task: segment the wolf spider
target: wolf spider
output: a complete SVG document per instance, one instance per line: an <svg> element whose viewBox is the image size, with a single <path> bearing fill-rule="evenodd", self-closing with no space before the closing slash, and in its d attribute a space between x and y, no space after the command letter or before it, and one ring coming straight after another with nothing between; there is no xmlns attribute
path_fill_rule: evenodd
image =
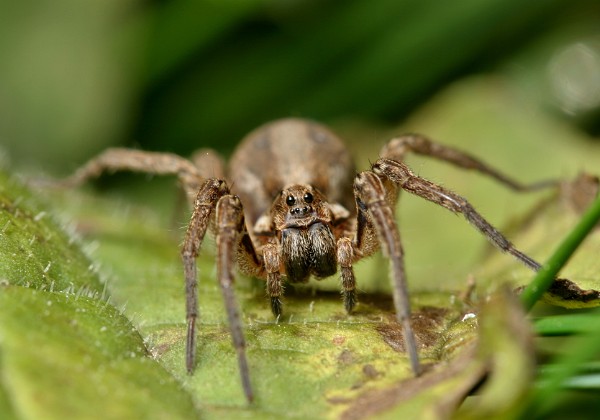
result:
<svg viewBox="0 0 600 420"><path fill-rule="evenodd" d="M239 145L233 154L226 173L221 159L213 151L203 150L191 161L173 154L121 149L109 149L86 164L63 182L67 185L77 185L108 170L125 170L177 176L193 207L193 211L181 250L185 277L187 326L186 365L189 374L195 369L196 325L198 316L196 259L208 227L217 238L217 274L227 313L245 395L249 402L253 398L241 321L233 290L235 264L244 275L265 279L273 316L281 316L284 281L306 283L311 276L321 279L334 275L339 265L344 308L350 314L356 303L356 282L352 267L355 262L374 253L381 247L390 261L393 298L398 322L402 325L405 344L413 373L418 376L421 370L411 323L402 245L393 210L401 189L462 215L499 249L510 254L534 271L540 270L540 264L518 250L462 197L413 173L403 162L405 155L410 152L434 157L463 168L479 171L518 191L533 190L555 184L551 181L522 186L466 153L434 143L424 136L411 134L392 139L384 146L377 161L367 170L356 174L350 154L342 142L327 128L314 122L296 119L284 119L267 124L250 133Z"/></svg>

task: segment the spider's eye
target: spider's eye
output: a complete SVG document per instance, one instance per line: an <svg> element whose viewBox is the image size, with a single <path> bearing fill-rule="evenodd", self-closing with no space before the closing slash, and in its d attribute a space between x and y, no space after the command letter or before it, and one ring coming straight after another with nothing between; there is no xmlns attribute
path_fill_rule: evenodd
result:
<svg viewBox="0 0 600 420"><path fill-rule="evenodd" d="M294 197L290 195L286 197L286 203L288 206L292 206L294 205L296 201Z"/></svg>
<svg viewBox="0 0 600 420"><path fill-rule="evenodd" d="M308 192L304 194L303 198L305 202L309 204L312 203L313 199L313 195L310 193Z"/></svg>

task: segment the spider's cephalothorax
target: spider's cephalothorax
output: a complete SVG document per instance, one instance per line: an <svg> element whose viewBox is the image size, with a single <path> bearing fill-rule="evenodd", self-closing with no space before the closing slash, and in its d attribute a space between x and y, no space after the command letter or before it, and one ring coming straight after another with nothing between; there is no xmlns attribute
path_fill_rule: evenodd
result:
<svg viewBox="0 0 600 420"><path fill-rule="evenodd" d="M173 154L145 152L126 149L110 149L89 162L63 183L74 186L106 170L129 170L159 174L176 174L194 207L182 248L186 293L187 339L186 346L186 365L190 374L194 369L196 345L196 322L198 317L196 260L207 229L212 229L217 245L217 274L224 300L245 394L249 401L253 396L240 317L233 293L234 266L247 275L265 279L272 311L278 317L282 312L283 281L300 282L332 276L339 268L344 306L349 313L356 304L353 264L381 248L390 261L390 273L397 320L402 325L405 345L413 371L418 375L420 371L417 349L411 325L402 246L394 214L394 209L400 189L419 196L456 213L460 213L498 248L512 255L533 270L540 270L540 264L518 250L462 197L413 173L403 162L405 155L410 152L434 157L466 169L473 169L492 177L517 191L533 190L556 184L548 181L526 186L514 181L464 152L437 144L420 135L405 135L387 142L371 169L356 174L349 152L342 142L327 128L314 122L296 119L284 119L262 126L248 135L235 150L227 171L220 158L213 151L201 150L190 161Z"/></svg>

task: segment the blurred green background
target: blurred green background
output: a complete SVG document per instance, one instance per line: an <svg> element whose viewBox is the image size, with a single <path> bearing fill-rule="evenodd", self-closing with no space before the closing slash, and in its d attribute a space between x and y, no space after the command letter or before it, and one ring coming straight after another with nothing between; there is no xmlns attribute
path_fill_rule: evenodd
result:
<svg viewBox="0 0 600 420"><path fill-rule="evenodd" d="M5 0L0 2L0 143L14 163L65 173L109 145L127 145L152 150L168 150L186 155L199 146L210 146L229 153L240 138L251 129L273 118L293 115L312 118L345 128L348 121L365 121L377 127L388 127L403 122L412 112L454 81L479 73L498 73L523 94L520 98L590 134L597 135L600 129L600 3L596 0L464 0L452 2L421 0ZM384 129L374 129L372 138L361 138L383 143ZM413 128L426 132L427 125Z"/></svg>

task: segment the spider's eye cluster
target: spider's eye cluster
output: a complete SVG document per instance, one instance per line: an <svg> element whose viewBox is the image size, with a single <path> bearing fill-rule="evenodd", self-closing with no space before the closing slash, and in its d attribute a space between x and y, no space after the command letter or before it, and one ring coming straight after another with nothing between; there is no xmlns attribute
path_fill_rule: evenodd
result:
<svg viewBox="0 0 600 420"><path fill-rule="evenodd" d="M305 203L309 204L313 202L314 200L313 194L309 193L311 192L306 192L303 196L302 198ZM286 204L290 207L295 205L296 203L296 198L292 195L288 195L285 200Z"/></svg>

